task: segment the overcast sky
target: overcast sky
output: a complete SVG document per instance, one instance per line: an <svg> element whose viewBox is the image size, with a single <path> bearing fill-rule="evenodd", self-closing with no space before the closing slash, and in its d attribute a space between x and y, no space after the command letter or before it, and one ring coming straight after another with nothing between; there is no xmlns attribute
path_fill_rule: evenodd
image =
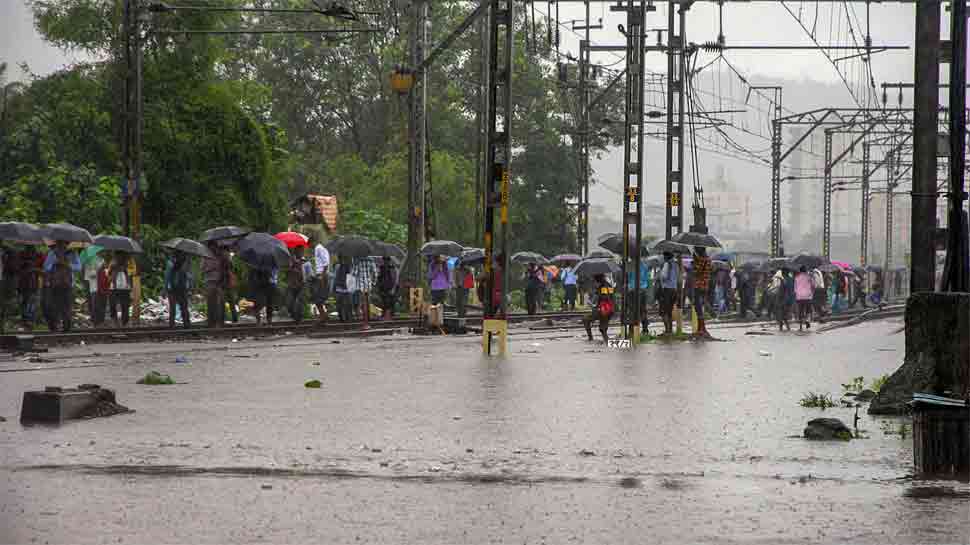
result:
<svg viewBox="0 0 970 545"><path fill-rule="evenodd" d="M853 102L832 64L818 51L753 51L733 50L724 55L753 85L783 85L785 110L800 111L824 107L853 107ZM745 4L728 4L723 11L723 27L727 45L812 45L811 40L795 19L783 6L773 3L754 2ZM13 66L25 61L35 73L46 74L78 60L77 56L60 51L43 42L36 31L24 0L0 0L0 19L4 28L0 35L0 58ZM739 188L752 194L757 213L753 220L755 227L763 228L767 222L769 168L752 163L701 153L701 180L713 177L718 165L723 164ZM865 3L850 4L851 14L840 13L841 3L787 2L792 11L805 17L808 25L815 25L823 42L842 36L848 44L848 30L841 21L851 18L858 23L855 32L865 32ZM871 32L874 45L911 45L914 35L914 6L888 2L871 4ZM593 162L596 175L602 184L592 190L592 202L612 209L621 206L617 188L622 187L621 170L622 149ZM883 82L911 82L913 78L913 51L886 51L874 56L872 68L877 86ZM716 40L720 20L716 3L698 2L688 14L688 41L700 43ZM607 4L591 4L591 16L595 25L602 18L603 29L592 31L591 42L603 45L622 45L625 39L616 26L625 23L625 13L610 12ZM646 148L647 202L663 202L664 147L661 141L651 140ZM562 3L559 8L560 20L568 28L570 19L580 19L585 15L582 3ZM658 2L658 11L648 14L646 28L667 27L666 3ZM562 49L578 57L578 35L562 28ZM623 68L619 56L609 53L593 53L593 62ZM646 60L649 69L665 73L667 60L661 54L649 53ZM542 16L548 11L548 3L536 3L536 12ZM701 53L698 66L714 59L714 54ZM762 149L765 143L755 140L747 142L739 135L739 141ZM724 80L725 74L716 73L710 82ZM12 78L20 79L19 70L11 66ZM758 122L732 116L732 122ZM821 6L817 21L813 10ZM944 21L944 37L949 23ZM907 93L906 105L912 104ZM699 85L706 85L701 77Z"/></svg>

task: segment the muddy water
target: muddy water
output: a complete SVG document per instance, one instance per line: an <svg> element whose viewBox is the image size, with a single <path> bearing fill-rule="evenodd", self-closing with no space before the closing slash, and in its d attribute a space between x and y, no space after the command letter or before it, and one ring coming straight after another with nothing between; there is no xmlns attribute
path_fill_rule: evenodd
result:
<svg viewBox="0 0 970 545"><path fill-rule="evenodd" d="M646 346L628 353L588 344L569 333L514 337L508 360L482 358L474 338L390 339L339 343L287 339L259 342L77 348L53 353L55 370L0 374L0 464L0 541L224 541L531 542L851 542L855 543L970 542L970 485L912 480L911 441L896 434L903 420L860 417L861 439L848 442L810 442L797 438L808 419L825 414L852 423L853 409L805 410L796 403L806 391L840 393L840 384L858 375L871 379L896 369L905 342L896 323L883 322L817 335L748 336L743 329L716 330L728 342ZM59 428L23 427L16 423L21 391L50 384L68 385L90 381L117 389L119 400L138 411L134 414L70 424ZM150 369L169 374L184 384L150 387L133 384ZM302 388L310 377L324 382L319 391ZM0 370L26 366L21 363L0 363ZM176 354L188 357L189 364L174 364Z"/></svg>

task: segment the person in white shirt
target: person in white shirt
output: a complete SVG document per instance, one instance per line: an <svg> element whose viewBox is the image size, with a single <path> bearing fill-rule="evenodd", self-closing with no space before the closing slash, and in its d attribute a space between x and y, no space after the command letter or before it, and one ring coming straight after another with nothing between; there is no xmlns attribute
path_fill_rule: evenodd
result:
<svg viewBox="0 0 970 545"><path fill-rule="evenodd" d="M314 269L315 277L313 281L312 300L317 310L320 321L326 321L327 317L327 312L326 303L329 297L329 277L328 270L330 262L330 256L329 252L321 242L317 242L314 251Z"/></svg>
<svg viewBox="0 0 970 545"><path fill-rule="evenodd" d="M110 314L116 328L119 326L119 309L120 311L120 326L127 326L129 322L129 314L131 303L131 284L128 272L128 255L121 253L117 253L114 262L109 270L110 287L111 291L110 300Z"/></svg>

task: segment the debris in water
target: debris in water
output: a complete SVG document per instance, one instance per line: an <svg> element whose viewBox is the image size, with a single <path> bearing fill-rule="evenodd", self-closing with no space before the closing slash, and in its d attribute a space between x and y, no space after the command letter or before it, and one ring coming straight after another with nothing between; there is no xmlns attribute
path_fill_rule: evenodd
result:
<svg viewBox="0 0 970 545"><path fill-rule="evenodd" d="M306 382L305 385L306 388L313 388L317 389L321 388L322 384L320 380L316 379L313 379Z"/></svg>
<svg viewBox="0 0 970 545"><path fill-rule="evenodd" d="M188 363L188 361L187 357L183 356L177 356L175 359L175 363L179 364L183 364Z"/></svg>
<svg viewBox="0 0 970 545"><path fill-rule="evenodd" d="M593 451L588 449L583 449L578 453L582 456L594 456L597 454Z"/></svg>
<svg viewBox="0 0 970 545"><path fill-rule="evenodd" d="M768 351L764 350L760 350L759 353L759 355L764 357L768 357L772 356L772 353Z"/></svg>
<svg viewBox="0 0 970 545"><path fill-rule="evenodd" d="M266 490L270 490L274 487L271 485L267 484L263 484L261 487L261 489Z"/></svg>
<svg viewBox="0 0 970 545"><path fill-rule="evenodd" d="M624 488L637 488L641 486L642 482L638 479L634 477L624 477L619 481L620 486Z"/></svg>
<svg viewBox="0 0 970 545"><path fill-rule="evenodd" d="M0 417L0 422L6 422L6 418L1 416Z"/></svg>
<svg viewBox="0 0 970 545"><path fill-rule="evenodd" d="M451 419L456 420L460 420L463 418L459 415L455 415L451 417L453 418Z"/></svg>
<svg viewBox="0 0 970 545"><path fill-rule="evenodd" d="M320 366L321 364L321 362L317 361L315 361L310 364L313 366Z"/></svg>
<svg viewBox="0 0 970 545"><path fill-rule="evenodd" d="M172 385L176 383L170 376L161 374L156 371L151 371L136 382L137 384L152 385Z"/></svg>

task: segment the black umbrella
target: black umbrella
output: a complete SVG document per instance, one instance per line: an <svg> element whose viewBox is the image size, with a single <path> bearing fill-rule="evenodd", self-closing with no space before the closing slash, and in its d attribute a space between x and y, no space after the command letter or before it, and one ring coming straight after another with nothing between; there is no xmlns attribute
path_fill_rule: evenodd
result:
<svg viewBox="0 0 970 545"><path fill-rule="evenodd" d="M377 251L372 257L390 257L399 263L404 261L407 255L406 251L402 248L394 244L381 241L373 241L374 246Z"/></svg>
<svg viewBox="0 0 970 545"><path fill-rule="evenodd" d="M576 254L565 253L567 254L559 254L553 257L550 261L556 263L569 263L582 261L583 257Z"/></svg>
<svg viewBox="0 0 970 545"><path fill-rule="evenodd" d="M623 237L621 233L607 233L598 237L597 242L599 246L617 254L622 254L623 250ZM641 254L650 254L650 242L653 237L645 237L641 236ZM635 244L631 244L631 246L635 246Z"/></svg>
<svg viewBox="0 0 970 545"><path fill-rule="evenodd" d="M424 256L438 256L459 257L464 250L463 246L455 242L447 240L434 240L424 244L419 253Z"/></svg>
<svg viewBox="0 0 970 545"><path fill-rule="evenodd" d="M209 229L203 232L199 239L200 242L205 242L244 237L249 233L249 230L234 226L222 226Z"/></svg>
<svg viewBox="0 0 970 545"><path fill-rule="evenodd" d="M664 261L663 257L659 255L653 255L646 258L642 259L642 261L647 267L652 268L658 268L662 266Z"/></svg>
<svg viewBox="0 0 970 545"><path fill-rule="evenodd" d="M839 266L829 263L827 264L823 264L817 268L822 272L829 273L833 273L841 271Z"/></svg>
<svg viewBox="0 0 970 545"><path fill-rule="evenodd" d="M687 245L669 240L662 240L653 247L653 252L659 254L667 252L678 254L690 254L692 249Z"/></svg>
<svg viewBox="0 0 970 545"><path fill-rule="evenodd" d="M598 274L619 274L621 270L618 264L611 259L597 258L590 258L582 261L576 266L575 273L579 276L594 276Z"/></svg>
<svg viewBox="0 0 970 545"><path fill-rule="evenodd" d="M459 258L459 264L464 265L471 265L483 263L485 258L484 249L480 248L466 248Z"/></svg>
<svg viewBox="0 0 970 545"><path fill-rule="evenodd" d="M804 266L807 268L812 269L817 268L829 262L829 260L821 256L812 255L804 253L800 253L791 259L792 264L798 267Z"/></svg>
<svg viewBox="0 0 970 545"><path fill-rule="evenodd" d="M66 224L48 224L43 226L42 230L45 241L64 242L69 243L92 244L93 240L90 234L86 229L65 223Z"/></svg>
<svg viewBox="0 0 970 545"><path fill-rule="evenodd" d="M716 271L723 270L730 270L730 265L728 262L720 260L712 260L712 270Z"/></svg>
<svg viewBox="0 0 970 545"><path fill-rule="evenodd" d="M705 233L692 232L680 232L672 238L672 241L690 246L710 248L721 248L722 244L712 235Z"/></svg>
<svg viewBox="0 0 970 545"><path fill-rule="evenodd" d="M761 272L773 272L782 269L792 270L798 267L794 267L794 266L789 258L781 257L771 258L762 265Z"/></svg>
<svg viewBox="0 0 970 545"><path fill-rule="evenodd" d="M534 263L543 265L549 263L547 259L539 253L526 251L514 253L511 257L511 262L519 264L525 264Z"/></svg>
<svg viewBox="0 0 970 545"><path fill-rule="evenodd" d="M750 261L743 264L738 268L748 271L753 271L761 269L763 267L764 263L760 261Z"/></svg>
<svg viewBox="0 0 970 545"><path fill-rule="evenodd" d="M604 259L617 259L618 257L616 254L605 249L593 249L582 259L595 259L599 258Z"/></svg>
<svg viewBox="0 0 970 545"><path fill-rule="evenodd" d="M0 240L29 245L44 244L44 229L33 224L21 222L2 222L0 225Z"/></svg>
<svg viewBox="0 0 970 545"><path fill-rule="evenodd" d="M175 238L168 241L162 242L160 246L166 249L183 252L192 255L205 258L216 258L209 249L200 243L190 239L180 238Z"/></svg>
<svg viewBox="0 0 970 545"><path fill-rule="evenodd" d="M329 252L342 257L367 257L376 255L380 255L383 250L378 247L377 243L365 237L357 235L347 235L338 237L327 243L326 248Z"/></svg>
<svg viewBox="0 0 970 545"><path fill-rule="evenodd" d="M139 254L144 253L142 246L136 241L128 237L115 235L96 235L93 240L95 245L101 246L105 250L135 254Z"/></svg>
<svg viewBox="0 0 970 545"><path fill-rule="evenodd" d="M285 243L267 233L250 233L240 240L237 247L239 258L248 265L254 268L265 270L270 270L276 267L283 269L289 268L290 253Z"/></svg>
<svg viewBox="0 0 970 545"><path fill-rule="evenodd" d="M867 265L864 270L866 272L881 273L883 270L882 266L876 265Z"/></svg>

